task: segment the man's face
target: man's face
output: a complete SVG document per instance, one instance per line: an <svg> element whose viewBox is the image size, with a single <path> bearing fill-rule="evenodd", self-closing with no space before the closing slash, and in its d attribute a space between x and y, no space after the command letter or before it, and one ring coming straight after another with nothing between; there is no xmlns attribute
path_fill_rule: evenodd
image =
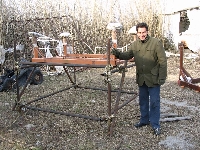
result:
<svg viewBox="0 0 200 150"><path fill-rule="evenodd" d="M145 40L146 36L147 38L148 30L147 32L145 27L143 28L138 28L137 35L140 40Z"/></svg>

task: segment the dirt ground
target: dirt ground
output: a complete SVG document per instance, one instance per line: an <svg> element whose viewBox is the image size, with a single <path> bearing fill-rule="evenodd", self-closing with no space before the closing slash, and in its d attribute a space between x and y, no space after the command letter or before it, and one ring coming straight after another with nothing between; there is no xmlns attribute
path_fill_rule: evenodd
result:
<svg viewBox="0 0 200 150"><path fill-rule="evenodd" d="M155 136L149 125L140 129L136 129L133 125L138 121L140 113L139 112L138 97L119 110L116 116L116 124L114 128L113 136L108 136L108 122L95 121L81 118L67 116L27 109L23 108L21 113L12 110L16 100L16 92L0 92L0 149L3 150L138 150L142 149L155 150L163 150L167 149L174 150L198 150L200 146L200 94L188 88L181 88L177 83L179 76L179 57L173 56L168 58L168 77L166 82L161 88L161 115L172 114L171 118L175 116L182 117L182 120L170 121L164 121L165 117L162 117L161 128L162 134L159 136ZM108 106L107 92L103 91L86 89L72 89L67 90L32 103L28 106L63 112L70 112L74 114L79 114L101 118L106 117ZM44 72L44 82L40 85L29 85L22 97L20 103L25 104L30 101L43 95L54 92L70 85L67 75L61 75L47 76ZM76 81L83 86L87 86L107 89L104 78L100 74L104 72L104 69L90 68L76 74ZM123 90L137 92L138 88L135 82L135 67L127 69ZM187 71L195 78L200 77L200 59L185 59L184 64ZM114 73L111 77L112 89L118 89L121 77L121 73ZM121 94L120 104L133 97L133 94ZM116 93L112 93L112 108L116 99Z"/></svg>

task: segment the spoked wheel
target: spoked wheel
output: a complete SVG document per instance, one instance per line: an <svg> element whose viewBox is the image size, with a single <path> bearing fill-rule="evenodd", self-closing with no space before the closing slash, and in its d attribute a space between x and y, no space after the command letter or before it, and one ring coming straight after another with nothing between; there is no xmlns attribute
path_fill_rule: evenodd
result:
<svg viewBox="0 0 200 150"><path fill-rule="evenodd" d="M0 91L8 91L12 89L13 85L13 79L9 78L5 79L6 80L2 83L4 84L1 84L0 89Z"/></svg>
<svg viewBox="0 0 200 150"><path fill-rule="evenodd" d="M31 84L37 85L42 83L43 81L43 75L40 70L36 70L36 72L35 70L32 76L32 79Z"/></svg>

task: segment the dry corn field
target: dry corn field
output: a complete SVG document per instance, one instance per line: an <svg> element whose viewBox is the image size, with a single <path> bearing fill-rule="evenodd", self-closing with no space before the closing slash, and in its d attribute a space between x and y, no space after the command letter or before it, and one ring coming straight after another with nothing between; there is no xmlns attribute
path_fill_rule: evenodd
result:
<svg viewBox="0 0 200 150"><path fill-rule="evenodd" d="M168 77L166 82L161 89L161 115L166 114L174 114L180 117L190 117L190 119L185 119L177 121L165 121L161 122L162 135L158 136L154 136L150 126L143 127L137 130L133 125L138 121L140 115L139 111L138 98L137 98L118 111L116 118L116 124L114 128L113 136L108 136L108 124L104 122L93 121L79 118L25 109L20 113L12 110L16 97L16 93L12 92L0 92L0 112L0 149L5 150L69 150L97 150L118 150L147 149L158 149L162 150L169 149L176 149L195 150L200 147L199 138L200 140L200 98L199 93L187 88L182 88L177 85L179 70L179 57L168 57ZM30 105L42 108L65 112L72 112L78 114L82 114L99 117L107 116L107 92L103 91L97 91L85 89L71 89L41 100ZM48 76L44 71L44 82L40 85L29 85L22 97L21 103L26 102L38 97L58 90L70 84L69 80L65 74L57 76ZM99 75L105 71L104 69L89 68L76 74L77 78L77 83L92 87L106 88L104 77ZM127 69L123 89L130 91L138 91L137 86L135 83L135 67ZM184 61L184 65L187 71L195 78L199 77L200 60L189 59ZM111 77L112 88L116 89L119 85L121 77L121 73L114 73ZM131 94L122 94L120 103L131 98ZM116 93L112 93L112 105L116 97Z"/></svg>

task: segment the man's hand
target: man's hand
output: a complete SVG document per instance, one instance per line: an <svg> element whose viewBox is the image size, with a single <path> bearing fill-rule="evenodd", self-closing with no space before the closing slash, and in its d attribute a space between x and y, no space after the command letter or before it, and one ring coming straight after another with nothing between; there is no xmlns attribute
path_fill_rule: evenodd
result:
<svg viewBox="0 0 200 150"><path fill-rule="evenodd" d="M158 84L161 85L163 85L165 83L165 79L159 79L159 80Z"/></svg>
<svg viewBox="0 0 200 150"><path fill-rule="evenodd" d="M111 52L114 56L115 55L116 58L119 58L120 53L117 49L113 48L112 47Z"/></svg>

